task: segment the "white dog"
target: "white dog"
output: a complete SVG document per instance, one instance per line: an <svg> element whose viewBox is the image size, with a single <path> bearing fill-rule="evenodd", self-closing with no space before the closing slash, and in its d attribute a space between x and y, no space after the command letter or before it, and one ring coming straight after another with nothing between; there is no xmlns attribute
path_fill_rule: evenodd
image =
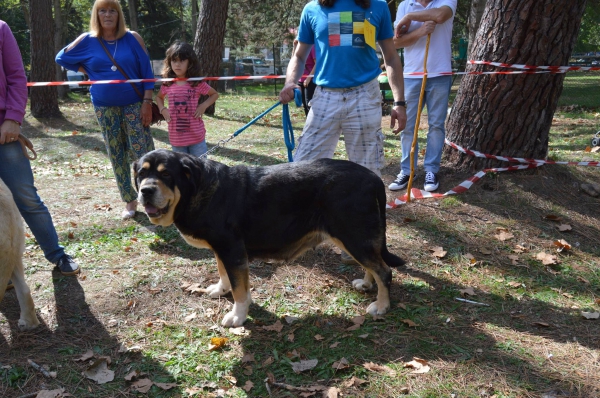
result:
<svg viewBox="0 0 600 398"><path fill-rule="evenodd" d="M33 301L30 290L25 281L24 270L22 259L25 247L24 243L25 239L23 221L13 198L12 194L4 182L0 179L0 302L2 301L9 279L13 282L20 307L20 317L18 324L20 330L25 330L32 329L39 325L39 321L36 315Z"/></svg>

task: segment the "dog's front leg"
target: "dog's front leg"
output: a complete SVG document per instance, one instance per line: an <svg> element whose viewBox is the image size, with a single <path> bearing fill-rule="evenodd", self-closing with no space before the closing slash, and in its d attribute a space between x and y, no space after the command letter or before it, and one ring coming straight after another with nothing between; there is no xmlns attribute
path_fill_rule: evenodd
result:
<svg viewBox="0 0 600 398"><path fill-rule="evenodd" d="M231 272L232 288L232 293L234 300L234 304L232 310L223 317L222 324L225 327L237 327L243 325L243 324L247 318L249 307L252 302L249 287L249 270L246 262L246 266L240 269L236 269Z"/></svg>
<svg viewBox="0 0 600 398"><path fill-rule="evenodd" d="M20 318L18 322L18 328L22 331L33 329L39 325L39 321L36 315L34 304L30 289L26 283L21 265L20 273L18 270L13 271L12 278L20 307Z"/></svg>
<svg viewBox="0 0 600 398"><path fill-rule="evenodd" d="M219 256L215 253L216 262L217 262L218 271L220 278L219 282L215 284L208 286L204 291L212 298L217 298L226 294L231 290L231 284L227 273L224 265L222 261Z"/></svg>

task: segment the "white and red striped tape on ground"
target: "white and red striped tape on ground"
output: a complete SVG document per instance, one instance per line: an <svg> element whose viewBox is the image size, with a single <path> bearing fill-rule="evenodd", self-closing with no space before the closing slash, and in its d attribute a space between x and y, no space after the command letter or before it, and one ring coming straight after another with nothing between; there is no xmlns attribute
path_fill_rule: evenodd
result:
<svg viewBox="0 0 600 398"><path fill-rule="evenodd" d="M542 160L522 158L518 158L499 156L486 154L476 151L466 149L446 139L444 143L466 154L477 157L512 162L525 163L517 166L511 166L504 168L491 168L480 171L471 177L450 190L442 194L428 192L414 188L411 189L411 199L439 198L462 193L470 189L473 184L477 182L489 172L500 172L536 168L546 164L557 164L583 166L600 167L600 162L596 161L586 162L578 162L556 161ZM407 193L402 196L397 198L393 202L386 205L386 208L395 208L408 202L408 195Z"/></svg>
<svg viewBox="0 0 600 398"><path fill-rule="evenodd" d="M560 66L537 66L521 64L508 64L499 62L470 60L467 63L475 65L487 65L505 68L522 69L517 71L495 71L481 72L477 71L463 72L454 72L452 71L427 74L430 77L449 75L475 75L498 74L510 75L519 74L531 74L564 73L570 71L600 71L600 67ZM141 79L119 80L79 81L34 82L27 82L28 87L52 86L67 85L120 84L127 83L154 82L183 81L199 81L203 80L210 81L262 80L263 79L285 79L287 75L266 75L262 76L234 76L212 77L178 78L163 78ZM411 73L404 73L405 76L424 76L425 72L413 72Z"/></svg>

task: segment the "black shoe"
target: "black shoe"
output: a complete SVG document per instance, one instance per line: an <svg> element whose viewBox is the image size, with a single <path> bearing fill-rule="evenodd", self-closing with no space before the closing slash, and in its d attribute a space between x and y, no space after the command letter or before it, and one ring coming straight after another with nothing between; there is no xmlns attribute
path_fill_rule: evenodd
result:
<svg viewBox="0 0 600 398"><path fill-rule="evenodd" d="M430 192L432 192L438 189L439 185L439 181L435 173L430 172L426 172L425 179L424 190Z"/></svg>
<svg viewBox="0 0 600 398"><path fill-rule="evenodd" d="M80 273L80 268L77 263L73 260L71 256L65 254L56 262L56 266L63 276L71 276Z"/></svg>
<svg viewBox="0 0 600 398"><path fill-rule="evenodd" d="M397 177L394 182L391 183L388 187L389 189L393 191L403 189L406 187L409 181L410 177L410 175L406 175L402 171Z"/></svg>

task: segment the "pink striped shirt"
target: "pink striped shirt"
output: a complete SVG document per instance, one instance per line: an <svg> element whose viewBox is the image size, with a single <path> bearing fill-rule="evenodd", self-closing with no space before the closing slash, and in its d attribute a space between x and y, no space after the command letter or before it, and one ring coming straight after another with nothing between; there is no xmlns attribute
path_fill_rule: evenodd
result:
<svg viewBox="0 0 600 398"><path fill-rule="evenodd" d="M199 96L208 94L210 87L207 83L203 82L194 87L187 83L184 85L179 85L175 83L169 86L162 85L160 91L163 96L168 97L168 108L171 116L171 120L168 124L169 139L172 146L187 146L196 144L205 140L206 129L201 118L194 118L194 114L198 105Z"/></svg>

